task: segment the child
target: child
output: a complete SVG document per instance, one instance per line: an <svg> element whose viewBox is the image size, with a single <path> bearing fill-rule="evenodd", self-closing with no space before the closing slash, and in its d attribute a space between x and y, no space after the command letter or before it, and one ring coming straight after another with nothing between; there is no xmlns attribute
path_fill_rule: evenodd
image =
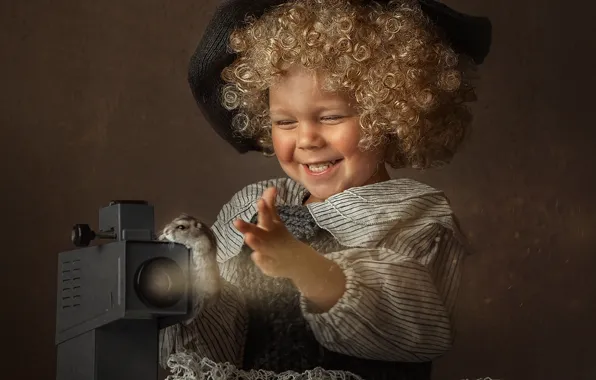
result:
<svg viewBox="0 0 596 380"><path fill-rule="evenodd" d="M211 125L242 153L253 149L276 157L288 178L262 181L240 190L221 210L212 228L217 238L219 267L225 285L219 302L203 309L191 320L160 331L160 357L186 379L205 374L218 378L293 378L284 371L307 372L314 378L348 378L353 374L365 380L388 379L430 379L431 361L445 353L454 342L453 314L465 249L447 200L440 191L409 179L391 179L385 166L427 168L450 161L472 120L465 105L473 91L466 75L474 63L481 63L490 45L490 23L485 19L467 17L433 1L405 1L384 2L336 0L254 1L225 1L218 9L191 63L190 79L195 97ZM242 23L245 14L252 16Z"/></svg>

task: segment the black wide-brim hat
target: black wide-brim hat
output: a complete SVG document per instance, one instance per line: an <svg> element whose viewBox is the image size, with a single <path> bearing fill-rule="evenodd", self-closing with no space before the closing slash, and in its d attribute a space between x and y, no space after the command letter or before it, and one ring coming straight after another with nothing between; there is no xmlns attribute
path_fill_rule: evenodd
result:
<svg viewBox="0 0 596 380"><path fill-rule="evenodd" d="M274 6L287 2L289 0L222 0L206 28L203 36L190 60L188 79L193 95L206 120L217 133L240 153L262 150L256 141L233 134L232 125L233 112L225 109L220 103L221 89L225 84L221 76L221 71L235 60L235 54L228 49L229 36L235 28L242 26L247 15L258 17ZM456 11L443 4L433 0L419 0L420 7L442 32L454 50L458 53L467 55L477 64L481 64L489 52L492 38L492 25L488 18L468 15ZM379 4L388 3L390 0L375 0Z"/></svg>

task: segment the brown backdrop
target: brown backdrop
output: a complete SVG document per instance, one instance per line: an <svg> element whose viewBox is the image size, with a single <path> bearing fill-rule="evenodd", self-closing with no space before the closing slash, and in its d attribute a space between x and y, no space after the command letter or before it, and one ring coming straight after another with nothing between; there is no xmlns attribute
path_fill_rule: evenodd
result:
<svg viewBox="0 0 596 380"><path fill-rule="evenodd" d="M71 248L69 239L72 223L97 223L97 210L112 198L142 198L154 203L159 226L181 211L197 214L210 223L232 194L248 183L282 174L276 163L255 154L240 156L216 137L198 112L186 83L186 64L216 1L180 0L174 2L127 0L80 1L2 0L0 7L2 57L0 111L3 187L3 241L1 273L4 298L1 316L4 351L2 362L6 377L54 379L55 363L54 332L57 252ZM450 168L425 173L393 172L393 176L410 175L445 190L474 244L475 254L467 261L459 311L457 345L436 364L435 379L595 379L596 293L594 242L595 202L593 95L594 73L592 14L586 9L565 6L570 2L505 0L490 2L452 0L447 3L463 11L491 16L495 29L493 51L483 68L474 134Z"/></svg>

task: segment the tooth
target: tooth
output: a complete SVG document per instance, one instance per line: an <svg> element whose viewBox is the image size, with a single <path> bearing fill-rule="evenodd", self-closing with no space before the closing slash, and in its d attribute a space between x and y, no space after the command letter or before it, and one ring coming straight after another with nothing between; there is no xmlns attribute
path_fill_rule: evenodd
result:
<svg viewBox="0 0 596 380"><path fill-rule="evenodd" d="M314 172L322 172L326 170L331 166L333 166L333 162L328 162L326 163L311 164L307 166L310 168L308 169Z"/></svg>

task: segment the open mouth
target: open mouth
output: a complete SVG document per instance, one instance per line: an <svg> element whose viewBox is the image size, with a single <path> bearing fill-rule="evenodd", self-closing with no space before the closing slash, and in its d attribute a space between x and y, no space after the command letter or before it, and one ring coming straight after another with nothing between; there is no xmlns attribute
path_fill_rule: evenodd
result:
<svg viewBox="0 0 596 380"><path fill-rule="evenodd" d="M303 164L303 165L308 173L311 174L316 175L320 175L326 173L330 171L338 165L343 159L338 159L332 161L324 162L313 164Z"/></svg>

